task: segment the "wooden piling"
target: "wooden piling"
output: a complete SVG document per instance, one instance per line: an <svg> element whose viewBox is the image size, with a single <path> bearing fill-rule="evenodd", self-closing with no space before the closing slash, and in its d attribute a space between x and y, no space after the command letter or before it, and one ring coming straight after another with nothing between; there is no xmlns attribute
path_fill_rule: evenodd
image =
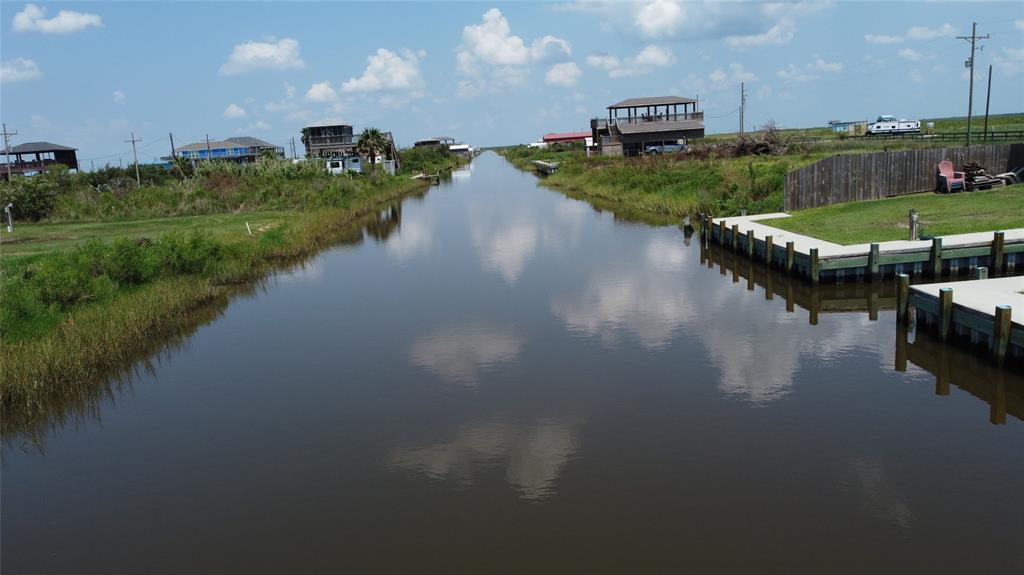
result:
<svg viewBox="0 0 1024 575"><path fill-rule="evenodd" d="M738 241L739 233L739 224L732 224L732 248L734 252L738 252L739 248L739 239Z"/></svg>
<svg viewBox="0 0 1024 575"><path fill-rule="evenodd" d="M953 302L953 292L952 288L941 288L939 291L939 336L942 342L948 341L952 322Z"/></svg>
<svg viewBox="0 0 1024 575"><path fill-rule="evenodd" d="M720 221L718 226L719 230L717 241L720 245L725 245L725 240L726 220Z"/></svg>
<svg viewBox="0 0 1024 575"><path fill-rule="evenodd" d="M767 235L765 239L765 255L764 260L768 268L771 268L773 263L773 235Z"/></svg>
<svg viewBox="0 0 1024 575"><path fill-rule="evenodd" d="M877 281L879 278L879 243L872 243L870 246L868 264L869 280L873 282Z"/></svg>
<svg viewBox="0 0 1024 575"><path fill-rule="evenodd" d="M993 358L997 364L1001 366L1004 362L1009 340L1011 329L1011 306L1007 305L997 305L995 309L993 334L992 343L992 352Z"/></svg>
<svg viewBox="0 0 1024 575"><path fill-rule="evenodd" d="M939 278L942 274L942 237L933 237L930 257L931 269L931 273L934 278Z"/></svg>
<svg viewBox="0 0 1024 575"><path fill-rule="evenodd" d="M896 296L897 302L897 320L900 325L906 325L908 317L909 295L909 275L905 274L897 274L897 292Z"/></svg>
<svg viewBox="0 0 1024 575"><path fill-rule="evenodd" d="M818 252L818 248L810 248L810 279L812 284L818 284L820 279L820 264Z"/></svg>
<svg viewBox="0 0 1024 575"><path fill-rule="evenodd" d="M994 233L991 251L991 258L990 267L995 275L1000 275L1003 270L1004 238L1004 231L998 231Z"/></svg>
<svg viewBox="0 0 1024 575"><path fill-rule="evenodd" d="M795 255L795 245L793 241L788 241L786 244L786 248L785 271L790 274L792 274L794 265Z"/></svg>
<svg viewBox="0 0 1024 575"><path fill-rule="evenodd" d="M748 258L753 259L755 251L754 248L754 232L752 229L748 229L746 234L747 246L746 246Z"/></svg>

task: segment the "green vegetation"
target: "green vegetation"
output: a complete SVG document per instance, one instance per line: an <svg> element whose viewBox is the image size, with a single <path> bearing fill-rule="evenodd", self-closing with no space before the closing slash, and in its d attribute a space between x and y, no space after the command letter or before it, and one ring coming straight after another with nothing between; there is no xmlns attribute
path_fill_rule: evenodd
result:
<svg viewBox="0 0 1024 575"><path fill-rule="evenodd" d="M446 146L422 146L405 149L400 152L401 164L401 173L406 175L423 174L436 174L450 171L466 162L465 158L453 153Z"/></svg>
<svg viewBox="0 0 1024 575"><path fill-rule="evenodd" d="M15 210L22 222L46 218L48 223L18 224L15 234L4 233L0 263L0 366L0 411L6 430L13 420L21 426L43 417L52 403L66 397L87 394L105 375L131 364L153 348L153 341L180 332L192 312L219 300L282 265L297 262L328 245L351 237L361 217L374 217L381 206L424 187L422 182L375 173L367 176L330 176L320 163L299 164L265 158L255 165L201 164L193 176L182 180L170 173L163 182L146 181L141 189L92 186L93 174L70 174L60 170L32 178L18 178L0 187L3 198L25 197L27 190L46 192L49 202L28 212Z"/></svg>
<svg viewBox="0 0 1024 575"><path fill-rule="evenodd" d="M990 115L988 126L989 131L1009 131L1024 130L1024 113ZM827 127L820 127L779 129L779 134L784 138L832 138L838 140L845 140ZM967 117L949 117L943 118L920 119L923 130L929 121L935 124L935 131L940 133L959 132L966 133L967 123ZM943 142L938 143L916 140L889 140L888 145L893 146L938 145ZM705 138L705 142L715 142L734 139L740 135L737 133L710 134ZM972 130L980 136L984 123L984 116L977 116L973 118ZM756 135L763 134L762 130L746 135ZM870 123L876 118L862 118ZM946 146L954 142L945 141Z"/></svg>
<svg viewBox="0 0 1024 575"><path fill-rule="evenodd" d="M772 226L841 244L854 244L907 239L909 209L918 209L921 234L933 236L1016 228L1024 228L1024 184L994 190L952 194L921 194L871 201L845 203L793 212L790 217L770 221Z"/></svg>

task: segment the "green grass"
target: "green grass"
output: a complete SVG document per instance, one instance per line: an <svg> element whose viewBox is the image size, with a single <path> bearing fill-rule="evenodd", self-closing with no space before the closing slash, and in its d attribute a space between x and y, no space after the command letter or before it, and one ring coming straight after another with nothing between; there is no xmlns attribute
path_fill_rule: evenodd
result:
<svg viewBox="0 0 1024 575"><path fill-rule="evenodd" d="M1024 114L1018 113L990 115L988 125L989 131L1007 131L1024 130ZM966 132L967 124L967 117L948 117L944 118L924 118L920 119L923 131L928 122L934 122L936 132L946 133L953 132ZM798 138L838 138L836 134L827 126L819 127L780 129L781 136L785 138L793 137ZM710 134L704 139L709 142L714 142L733 139L740 135L736 132L726 133ZM984 124L984 115L973 117L972 130L980 134ZM900 145L928 144L929 143L912 140L904 141L890 141L889 146ZM875 117L861 119L872 123ZM764 133L759 131L752 133L748 132L747 135ZM948 144L953 142L944 142Z"/></svg>
<svg viewBox="0 0 1024 575"><path fill-rule="evenodd" d="M921 194L871 201L846 203L792 212L791 217L770 221L772 226L840 244L856 244L907 239L908 231L908 211L913 208L918 210L921 233L931 237L974 232L1024 228L1024 183L1006 188L969 193L943 194Z"/></svg>
<svg viewBox="0 0 1024 575"><path fill-rule="evenodd" d="M93 239L107 241L120 238L158 237L170 232L187 233L202 231L220 239L227 239L247 235L246 222L254 229L277 226L287 219L289 211L263 211L197 216L189 216L106 222L26 223L16 224L14 233L7 233L5 228L0 233L0 257L7 258L45 253L67 249Z"/></svg>

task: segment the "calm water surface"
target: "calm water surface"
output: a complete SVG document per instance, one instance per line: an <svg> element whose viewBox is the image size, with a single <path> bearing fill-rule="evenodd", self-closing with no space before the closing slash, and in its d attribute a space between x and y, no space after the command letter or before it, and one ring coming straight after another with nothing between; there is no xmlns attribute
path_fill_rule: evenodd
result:
<svg viewBox="0 0 1024 575"><path fill-rule="evenodd" d="M94 413L58 424L37 444L15 435L5 439L2 464L3 573L583 573L674 572L965 573L1024 572L1024 386L1018 376L996 371L919 336L900 346L887 291L851 286L814 291L727 254L703 251L678 228L624 222L536 185L536 180L489 153L425 196L387 210L361 243L339 246L271 280L265 290L235 298L223 313L100 403Z"/></svg>

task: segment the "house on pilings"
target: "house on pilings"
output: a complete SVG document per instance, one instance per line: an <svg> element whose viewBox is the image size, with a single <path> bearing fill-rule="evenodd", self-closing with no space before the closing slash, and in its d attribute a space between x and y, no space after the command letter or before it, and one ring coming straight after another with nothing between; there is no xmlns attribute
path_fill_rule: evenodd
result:
<svg viewBox="0 0 1024 575"><path fill-rule="evenodd" d="M48 167L56 165L63 165L72 170L78 170L79 166L76 154L77 149L47 142L28 142L2 150L4 161L0 166L0 177L7 178L8 174L15 175L26 175L45 171Z"/></svg>
<svg viewBox="0 0 1024 575"><path fill-rule="evenodd" d="M616 156L620 155L631 156L643 154L645 149L652 146L684 145L692 140L704 137L704 115L698 108L697 99L673 96L633 98L608 106L608 118L595 118L590 121L593 140L593 150L603 155Z"/></svg>

